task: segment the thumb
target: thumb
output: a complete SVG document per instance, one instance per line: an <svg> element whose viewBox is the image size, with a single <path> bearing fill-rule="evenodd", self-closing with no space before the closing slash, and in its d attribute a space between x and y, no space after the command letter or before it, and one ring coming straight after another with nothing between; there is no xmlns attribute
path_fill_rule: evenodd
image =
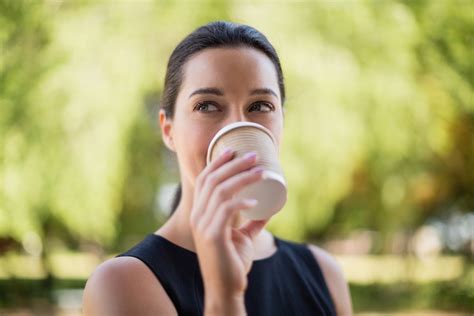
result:
<svg viewBox="0 0 474 316"><path fill-rule="evenodd" d="M265 226L269 220L270 219L266 219L262 220L249 220L239 228L239 231L250 237L253 240L258 234Z"/></svg>

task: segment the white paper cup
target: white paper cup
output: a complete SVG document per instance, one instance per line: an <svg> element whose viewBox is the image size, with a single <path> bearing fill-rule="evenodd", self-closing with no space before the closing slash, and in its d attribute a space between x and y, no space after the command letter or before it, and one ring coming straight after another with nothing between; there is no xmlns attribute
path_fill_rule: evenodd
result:
<svg viewBox="0 0 474 316"><path fill-rule="evenodd" d="M251 122L235 122L224 127L218 131L211 141L207 153L206 161L208 165L214 158L219 156L225 148L232 148L234 151L234 159L252 151L257 152L257 161L255 165L264 168L262 179L247 186L236 194L237 197L256 199L258 202L257 206L248 209L242 210L241 214L246 218L256 220L267 219L282 209L287 199L287 186L283 171L279 163L277 145L272 133L266 128L259 124Z"/></svg>

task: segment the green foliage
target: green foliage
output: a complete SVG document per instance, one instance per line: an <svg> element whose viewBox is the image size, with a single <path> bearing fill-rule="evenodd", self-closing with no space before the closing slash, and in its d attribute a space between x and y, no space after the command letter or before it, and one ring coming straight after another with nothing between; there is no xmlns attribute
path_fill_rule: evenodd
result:
<svg viewBox="0 0 474 316"><path fill-rule="evenodd" d="M472 312L474 307L473 302L474 294L472 284L467 284L466 279L461 279L451 282L433 282L421 284L408 283L390 284L371 284L365 285L355 284L351 284L350 288L352 299L356 303L354 307L356 312L367 312L382 311L403 312L421 310L442 310L451 312L455 311L462 312Z"/></svg>
<svg viewBox="0 0 474 316"><path fill-rule="evenodd" d="M51 24L46 22L47 12L42 4L29 5L23 1L0 1L0 8L0 128L0 204L0 236L12 236L19 239L30 230L39 231L41 224L41 219L44 214L41 207L49 194L49 184L57 170L49 170L50 164L57 162L51 150L58 144L54 132L57 126L54 113L57 108L57 103L46 105L36 98L39 88L56 62L47 52L51 39Z"/></svg>
<svg viewBox="0 0 474 316"><path fill-rule="evenodd" d="M270 229L283 237L300 240L344 235L357 228L374 229L389 237L395 231L415 228L431 216L449 211L454 206L464 211L473 210L474 141L473 69L472 35L474 27L472 5L467 1L392 1L334 2L320 1L309 4L241 4L222 1L197 3L181 2L58 2L0 1L0 40L2 51L0 59L0 235L21 241L31 232L43 237L62 234L77 242L92 241L104 246L114 246L131 236L135 239L159 226L165 218L156 215L156 199L160 186L172 176L156 125L156 105L162 87L167 58L180 39L198 26L211 20L226 19L253 25L264 33L276 47L283 64L288 94L281 159L289 184L288 205L270 222ZM154 98L151 104L146 101L149 94Z"/></svg>
<svg viewBox="0 0 474 316"><path fill-rule="evenodd" d="M275 46L280 56L287 84L287 98L281 158L289 189L288 204L268 224L272 232L284 238L303 240L343 237L356 229L370 229L378 232L375 250L386 251L387 242L396 232L413 230L431 217L445 214L455 209L466 212L474 210L474 52L472 48L474 29L474 7L470 0L408 1L319 1L302 3L207 1L54 1L0 0L0 255L8 244L21 245L28 252L43 253L44 263L52 248L62 246L103 251L122 250L158 227L166 219L156 200L161 186L178 180L172 156L162 144L157 126L156 108L163 84L167 59L178 42L196 27L213 20L224 19L252 25L263 32ZM471 270L465 278L450 283L350 286L356 310L394 310L412 308L472 309L473 295ZM83 287L85 280L48 280L0 280L0 306L29 305L34 298L45 300L51 299L45 288Z"/></svg>
<svg viewBox="0 0 474 316"><path fill-rule="evenodd" d="M386 1L361 3L351 2L318 2L311 6L296 6L288 8L291 15L301 17L292 21L292 32L284 32L287 25L269 22L264 27L278 40L290 91L282 157L289 181L290 193L288 206L270 223L276 232L302 240L312 237L327 237L344 235L357 228L373 229L382 233L382 237L398 230L412 229L421 224L430 216L448 212L455 206L465 212L474 208L474 122L472 78L472 48L473 8L468 2L433 1L420 6L418 12L404 3ZM291 39L297 32L298 42Z"/></svg>

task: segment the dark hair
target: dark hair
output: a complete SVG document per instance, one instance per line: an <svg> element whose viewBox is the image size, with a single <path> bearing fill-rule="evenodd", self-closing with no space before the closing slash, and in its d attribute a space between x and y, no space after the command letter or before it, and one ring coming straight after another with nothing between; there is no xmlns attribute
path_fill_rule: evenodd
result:
<svg viewBox="0 0 474 316"><path fill-rule="evenodd" d="M173 118L175 113L175 105L178 93L182 83L183 72L182 70L185 63L189 60L191 56L207 48L230 47L245 47L254 48L264 53L273 63L276 69L282 105L285 100L285 93L284 80L281 65L277 54L274 48L265 36L253 27L246 25L223 21L215 21L207 24L198 28L182 40L173 51L168 62L163 93L161 100L161 106L168 118ZM173 199L170 216L175 211L181 198L181 182L178 186Z"/></svg>

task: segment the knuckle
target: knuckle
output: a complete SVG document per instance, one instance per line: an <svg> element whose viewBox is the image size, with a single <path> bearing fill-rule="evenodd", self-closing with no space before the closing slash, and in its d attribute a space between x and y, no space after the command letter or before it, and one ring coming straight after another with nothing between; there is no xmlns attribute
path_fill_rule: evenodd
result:
<svg viewBox="0 0 474 316"><path fill-rule="evenodd" d="M228 197L231 191L231 187L227 184L222 184L218 186L215 191L218 197L219 196L220 198L224 198Z"/></svg>

